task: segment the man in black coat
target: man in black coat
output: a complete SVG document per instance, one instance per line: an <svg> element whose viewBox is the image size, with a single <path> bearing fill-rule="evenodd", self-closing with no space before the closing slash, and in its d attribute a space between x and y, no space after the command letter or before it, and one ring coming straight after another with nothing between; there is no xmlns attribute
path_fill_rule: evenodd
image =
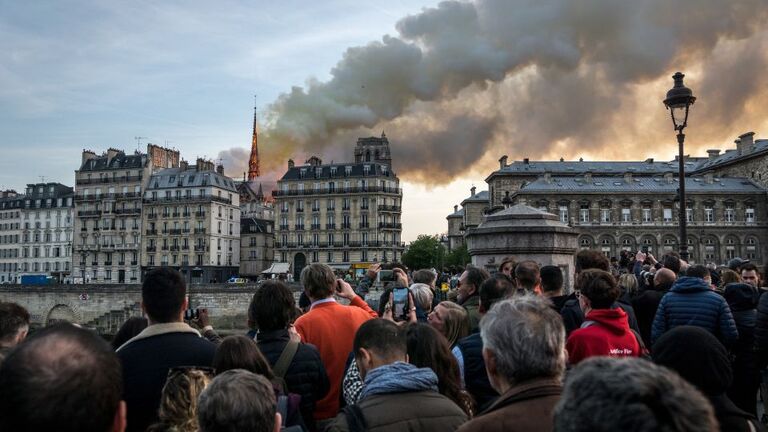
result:
<svg viewBox="0 0 768 432"><path fill-rule="evenodd" d="M210 367L215 353L215 345L201 337L199 333L184 322L184 312L188 305L186 294L186 285L182 275L177 271L166 267L162 267L148 272L142 287L142 299L141 306L149 321L149 327L117 349L117 354L123 366L124 398L127 405L127 431L143 431L157 420L162 390L170 369L177 367Z"/></svg>
<svg viewBox="0 0 768 432"><path fill-rule="evenodd" d="M258 346L275 373L282 373L288 391L301 395L301 412L304 422L311 431L316 430L313 414L316 402L326 396L330 387L329 379L317 348L312 345L299 342L297 337L294 355L283 372L276 369L277 363L283 352L288 350L291 339L292 323L296 309L294 295L284 283L277 281L267 281L255 293L249 307L249 316L255 316L259 331L256 338Z"/></svg>
<svg viewBox="0 0 768 432"><path fill-rule="evenodd" d="M651 329L658 308L662 298L669 290L676 280L676 275L671 269L661 268L655 273L652 286L644 290L631 301L636 315L640 333L646 344L650 344L651 338Z"/></svg>

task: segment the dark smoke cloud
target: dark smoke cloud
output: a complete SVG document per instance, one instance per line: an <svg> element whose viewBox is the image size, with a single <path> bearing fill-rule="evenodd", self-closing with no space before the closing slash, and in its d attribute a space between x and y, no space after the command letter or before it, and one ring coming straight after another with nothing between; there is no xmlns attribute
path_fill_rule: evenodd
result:
<svg viewBox="0 0 768 432"><path fill-rule="evenodd" d="M350 159L355 134L372 136L371 130L387 129L392 145L395 168L405 179L439 184L464 173L493 167L486 165L505 152L512 158L558 155L574 158L583 153L596 157L636 159L649 152L667 153L671 132L661 100L671 84L670 75L679 68L688 73L687 82L699 97L692 120L702 127L688 131L694 150L721 143L738 133L765 124L767 108L757 103L768 91L764 82L768 34L759 28L768 20L768 0L556 0L479 0L475 2L445 1L397 23L398 36L348 49L326 82L310 81L305 88L295 87L271 105L261 143L266 170L281 173L289 156L299 160L310 154Z"/></svg>

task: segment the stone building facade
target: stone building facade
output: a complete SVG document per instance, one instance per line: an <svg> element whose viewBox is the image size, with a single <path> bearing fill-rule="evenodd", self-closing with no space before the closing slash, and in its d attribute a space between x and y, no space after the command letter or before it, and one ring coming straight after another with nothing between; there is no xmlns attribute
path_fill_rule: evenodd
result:
<svg viewBox="0 0 768 432"><path fill-rule="evenodd" d="M278 182L278 189L272 193L275 200L275 261L291 263L295 278L307 263L318 262L325 263L339 270L346 270L354 263L379 261L384 262L400 260L405 247L401 240L401 213L402 191L397 177L390 167L389 143L386 137L359 138L355 151L355 163L322 164L320 158L312 157L302 166L296 166L292 160L288 162L288 170Z"/></svg>
<svg viewBox="0 0 768 432"><path fill-rule="evenodd" d="M597 248L607 255L616 256L620 250L636 250L645 247L657 254L679 249L678 244L678 160L666 161L652 160L619 162L605 161L532 161L527 158L509 163L504 155L499 161L499 169L487 176L488 198L484 205L484 214L491 214L515 204L523 204L552 213L578 230L580 248ZM709 150L707 157L685 157L689 252L694 262L712 262L721 264L733 257L748 258L760 263L768 257L768 140L754 140L752 132L739 136L735 148L722 153L718 150ZM449 220L449 235L458 235Z"/></svg>
<svg viewBox="0 0 768 432"><path fill-rule="evenodd" d="M69 282L70 278L72 259L74 196L73 188L57 183L39 183L37 184L28 184L21 213L22 227L20 259L21 274L44 274L52 277L60 283Z"/></svg>
<svg viewBox="0 0 768 432"><path fill-rule="evenodd" d="M180 152L148 144L146 153L127 154L121 150L111 148L99 156L89 150L83 150L81 165L75 172L75 214L72 275L76 281L109 283L139 283L141 278L140 251L142 236L141 232L142 196L151 174L155 170L178 166Z"/></svg>
<svg viewBox="0 0 768 432"><path fill-rule="evenodd" d="M20 270L19 259L20 255L21 225L22 219L21 214L24 201L24 197L13 190L0 191L0 284L15 283L19 281Z"/></svg>
<svg viewBox="0 0 768 432"><path fill-rule="evenodd" d="M232 179L223 175L223 167L198 158L194 167L181 160L179 167L162 169L152 174L143 194L142 223L144 229L141 253L141 267L143 273L158 266L168 266L178 269L185 277L189 283L222 282L238 273L240 261L240 216L239 195Z"/></svg>
<svg viewBox="0 0 768 432"><path fill-rule="evenodd" d="M274 261L274 245L275 241L274 228L274 219L267 219L252 217L246 217L241 219L241 232L240 247L241 251L240 270L240 276L254 279L259 276L261 272L269 268Z"/></svg>

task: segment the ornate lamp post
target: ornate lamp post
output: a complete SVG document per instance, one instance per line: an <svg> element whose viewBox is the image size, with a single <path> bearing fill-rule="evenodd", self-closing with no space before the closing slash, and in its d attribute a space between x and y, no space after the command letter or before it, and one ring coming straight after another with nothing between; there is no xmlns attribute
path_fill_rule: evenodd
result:
<svg viewBox="0 0 768 432"><path fill-rule="evenodd" d="M673 88L668 91L666 97L663 102L666 108L670 111L674 129L677 133L677 139L679 147L679 220L680 252L681 258L688 261L687 221L685 186L684 142L685 136L683 131L687 124L690 106L694 103L696 99L693 95L692 90L686 87L683 83L684 74L678 72L673 75L674 83Z"/></svg>

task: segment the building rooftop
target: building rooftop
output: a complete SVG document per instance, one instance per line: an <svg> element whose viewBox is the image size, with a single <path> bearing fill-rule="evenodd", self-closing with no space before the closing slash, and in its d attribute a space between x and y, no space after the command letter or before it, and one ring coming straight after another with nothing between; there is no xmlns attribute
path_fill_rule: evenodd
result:
<svg viewBox="0 0 768 432"><path fill-rule="evenodd" d="M463 218L463 217L465 213L463 208L461 208L447 216L447 218L452 218L456 217L459 218Z"/></svg>
<svg viewBox="0 0 768 432"><path fill-rule="evenodd" d="M97 171L113 169L134 169L146 167L149 162L146 154L138 153L138 152L132 155L126 155L123 151L119 152L110 160L107 154L97 156L85 161L80 167L80 171Z"/></svg>
<svg viewBox="0 0 768 432"><path fill-rule="evenodd" d="M768 150L768 139L754 140L753 146L750 152L743 154L739 154L738 150L733 149L729 149L711 161L707 159L697 167L697 171L706 170L728 164L742 158L746 158L762 154Z"/></svg>
<svg viewBox="0 0 768 432"><path fill-rule="evenodd" d="M211 170L199 171L193 166L186 169L180 168L167 168L159 171L151 176L147 189L149 190L173 188L184 187L191 187L214 186L233 192L237 192L234 181L230 178Z"/></svg>
<svg viewBox="0 0 768 432"><path fill-rule="evenodd" d="M540 178L523 187L518 194L549 192L600 192L615 193L620 192L643 193L677 193L679 181L677 177L672 178L670 182L662 176L632 176L631 181L627 182L623 177L593 176L588 182L584 176L554 176L550 179ZM712 183L708 183L705 176L687 177L685 185L687 193L757 193L767 191L763 187L746 178L736 178L714 177Z"/></svg>
<svg viewBox="0 0 768 432"><path fill-rule="evenodd" d="M280 180L293 180L334 179L355 178L378 177L390 177L395 179L396 175L392 172L388 165L372 162L364 163L348 163L317 165L310 165L296 166L289 168ZM365 166L370 167L366 175Z"/></svg>
<svg viewBox="0 0 768 432"><path fill-rule="evenodd" d="M480 202L487 203L489 199L489 192L487 191L483 191L476 193L466 198L462 201L462 205L469 202Z"/></svg>
<svg viewBox="0 0 768 432"><path fill-rule="evenodd" d="M588 172L605 174L621 175L628 172L644 175L662 174L666 172L678 172L678 161L656 161L649 159L645 161L527 161L516 161L492 173L491 176L498 174L521 174L534 175L548 173L555 175L561 175L582 174ZM687 170L694 171L708 158L688 158L685 164Z"/></svg>

